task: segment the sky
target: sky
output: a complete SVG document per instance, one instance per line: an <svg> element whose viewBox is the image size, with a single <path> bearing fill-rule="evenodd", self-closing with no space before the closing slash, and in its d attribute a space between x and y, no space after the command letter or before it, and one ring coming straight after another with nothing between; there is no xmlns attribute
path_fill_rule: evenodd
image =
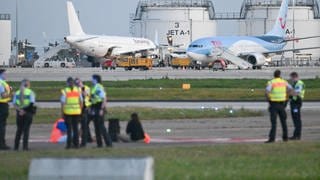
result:
<svg viewBox="0 0 320 180"><path fill-rule="evenodd" d="M16 12L16 2L18 1L18 38L23 39L28 38L29 41L40 46L44 46L49 41L53 41L57 39L63 40L61 39L68 34L68 29L66 5L66 0L4 0L0 0L0 13L7 13L11 14L12 28L12 37L15 38ZM73 0L74 5L76 10L80 12L79 15L82 26L85 32L89 34L109 35L130 36L129 29L129 21L130 13L134 13L139 0ZM243 0L214 0L213 2L217 13L222 12L239 12Z"/></svg>

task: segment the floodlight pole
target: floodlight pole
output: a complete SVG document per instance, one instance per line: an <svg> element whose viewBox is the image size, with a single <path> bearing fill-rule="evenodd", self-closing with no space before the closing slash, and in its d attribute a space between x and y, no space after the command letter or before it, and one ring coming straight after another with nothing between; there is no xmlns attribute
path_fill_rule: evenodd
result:
<svg viewBox="0 0 320 180"><path fill-rule="evenodd" d="M17 40L16 45L16 59L15 57L16 61L14 64L15 65L17 64L19 59L18 60L19 51L18 53L19 48L18 43L19 45L18 41L19 43L18 32L18 1L20 0L16 0L16 22L15 27L16 25L15 29L16 27L16 42Z"/></svg>
<svg viewBox="0 0 320 180"><path fill-rule="evenodd" d="M292 9L293 17L293 49L295 49L295 0L291 0L293 1ZM293 51L293 59L292 59L294 63L295 59L295 51Z"/></svg>

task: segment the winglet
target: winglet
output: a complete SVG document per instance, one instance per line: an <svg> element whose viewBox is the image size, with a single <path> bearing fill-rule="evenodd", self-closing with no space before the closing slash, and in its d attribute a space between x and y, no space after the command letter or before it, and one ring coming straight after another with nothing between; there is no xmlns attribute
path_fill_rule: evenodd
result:
<svg viewBox="0 0 320 180"><path fill-rule="evenodd" d="M72 35L84 35L85 33L83 31L79 20L74 7L72 2L71 1L67 1L67 8L68 16L69 30L69 34Z"/></svg>
<svg viewBox="0 0 320 180"><path fill-rule="evenodd" d="M266 35L282 37L285 37L287 24L288 5L289 4L288 0L283 0L280 8L279 13L274 26L272 30L266 34Z"/></svg>

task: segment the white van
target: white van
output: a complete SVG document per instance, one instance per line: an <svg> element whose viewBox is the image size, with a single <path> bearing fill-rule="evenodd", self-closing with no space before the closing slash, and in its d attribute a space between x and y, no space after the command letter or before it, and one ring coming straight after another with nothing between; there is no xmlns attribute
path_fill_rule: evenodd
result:
<svg viewBox="0 0 320 180"><path fill-rule="evenodd" d="M53 57L45 59L44 61L37 61L34 63L34 67L40 68L44 67L45 68L60 68L58 67L65 68L72 68L76 67L76 63L74 62L73 58L61 58L57 56L53 56Z"/></svg>

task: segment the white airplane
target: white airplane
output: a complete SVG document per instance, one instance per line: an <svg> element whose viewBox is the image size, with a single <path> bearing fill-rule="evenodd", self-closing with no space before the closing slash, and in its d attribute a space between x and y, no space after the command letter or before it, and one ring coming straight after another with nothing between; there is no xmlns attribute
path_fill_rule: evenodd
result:
<svg viewBox="0 0 320 180"><path fill-rule="evenodd" d="M109 58L112 56L124 54L134 54L139 52L143 52L154 49L156 48L155 44L150 40L143 38L112 36L90 35L85 34L83 30L79 20L72 2L67 1L67 6L69 27L69 31L70 35L64 38L65 41L73 47L79 50L83 53L90 57L92 57L96 59L100 59Z"/></svg>
<svg viewBox="0 0 320 180"><path fill-rule="evenodd" d="M226 59L239 66L240 68L245 69L253 67L254 68L260 68L272 55L279 54L290 51L296 51L319 48L320 47L315 47L295 49L291 49L285 50L283 49L288 41L307 39L320 37L320 36L316 36L301 38L297 38L289 40L285 37L285 32L287 23L288 0L283 0L280 9L278 17L272 30L268 33L264 35L260 36L233 36L227 37L223 36L202 38L194 41L190 44L187 50L187 53L190 58L199 62L212 62L218 59Z"/></svg>

